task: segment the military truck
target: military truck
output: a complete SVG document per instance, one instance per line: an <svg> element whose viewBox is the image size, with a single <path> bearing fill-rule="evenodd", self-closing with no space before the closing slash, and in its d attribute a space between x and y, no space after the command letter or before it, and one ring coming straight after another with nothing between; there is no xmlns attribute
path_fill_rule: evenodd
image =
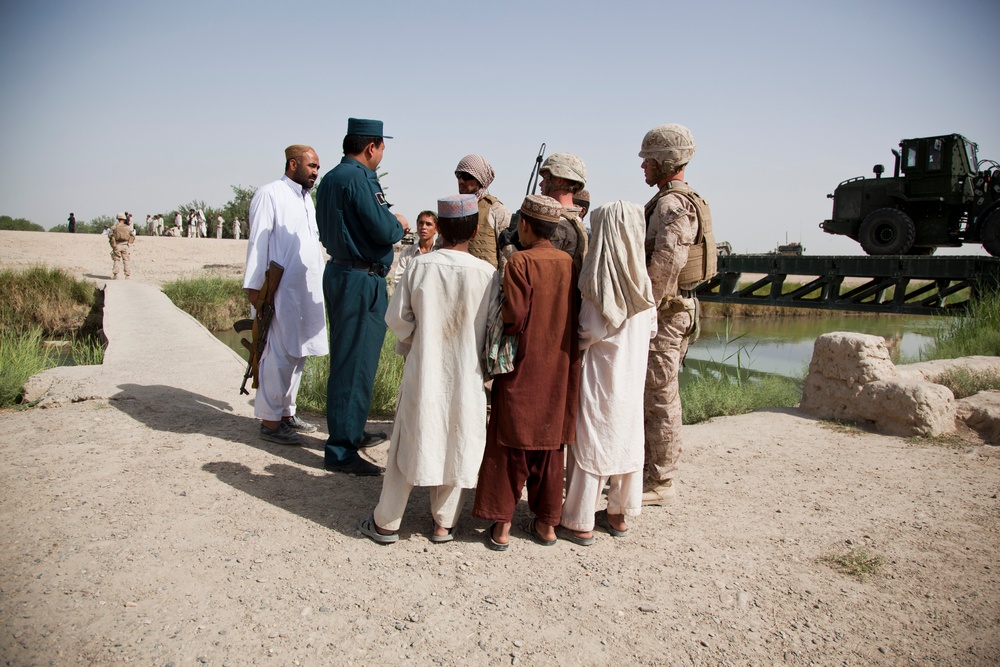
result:
<svg viewBox="0 0 1000 667"><path fill-rule="evenodd" d="M826 196L833 199L832 219L823 221L819 226L827 233L847 236L858 241L868 255L930 255L939 247L959 247L966 243L980 243L992 256L1000 256L1000 166L996 161L978 159L976 144L957 134L902 140L899 151L894 149L895 165L892 177L883 177L884 167L878 163L873 168L874 178L857 177L841 182L834 193Z"/></svg>

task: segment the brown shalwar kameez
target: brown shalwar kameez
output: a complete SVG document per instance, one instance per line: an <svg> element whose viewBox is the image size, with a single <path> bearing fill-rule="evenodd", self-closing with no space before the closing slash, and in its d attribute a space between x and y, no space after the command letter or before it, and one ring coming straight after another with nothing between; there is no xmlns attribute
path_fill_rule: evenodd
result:
<svg viewBox="0 0 1000 667"><path fill-rule="evenodd" d="M491 415L487 431L486 451L480 471L473 515L491 521L510 522L523 485L529 486L529 506L541 522L558 525L561 514L564 461L561 447L574 444L580 373L578 334L579 293L577 289L577 273L569 256L546 240L540 240L527 249L510 256L504 277L505 300L502 312L505 334L519 336L514 372L494 377Z"/></svg>

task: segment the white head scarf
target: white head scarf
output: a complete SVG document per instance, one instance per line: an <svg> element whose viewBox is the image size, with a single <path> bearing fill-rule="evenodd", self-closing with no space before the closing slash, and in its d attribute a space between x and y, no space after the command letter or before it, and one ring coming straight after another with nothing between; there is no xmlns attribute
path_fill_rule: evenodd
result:
<svg viewBox="0 0 1000 667"><path fill-rule="evenodd" d="M626 319L653 306L653 296L645 262L645 223L643 207L631 202L617 201L599 206L591 212L592 235L588 253L584 260L579 279L581 294L596 305L610 324L617 328Z"/></svg>

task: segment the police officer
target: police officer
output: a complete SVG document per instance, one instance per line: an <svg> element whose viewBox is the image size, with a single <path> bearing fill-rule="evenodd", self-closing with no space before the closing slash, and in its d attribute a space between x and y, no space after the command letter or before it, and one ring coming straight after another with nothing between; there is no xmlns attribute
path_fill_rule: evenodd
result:
<svg viewBox="0 0 1000 667"><path fill-rule="evenodd" d="M329 437L325 446L325 465L327 470L358 475L377 475L385 472L382 468L360 457L357 451L380 443L387 439L386 433L364 433L370 406L376 369L386 329L384 318L387 307L386 276L393 259L393 244L399 241L409 226L404 216L391 213L375 171L381 162L385 146L382 120L350 118L343 144L344 157L321 181L317 194L317 222L321 239L330 257L324 272L324 293L329 320L330 350L330 369L327 392L327 420Z"/></svg>
<svg viewBox="0 0 1000 667"><path fill-rule="evenodd" d="M657 311L658 332L650 344L644 400L645 454L643 489L643 505L660 505L676 499L675 477L681 452L681 408L678 379L680 368L688 346L697 330L697 302L691 291L695 285L715 273L716 253L708 204L684 180L686 166L695 153L695 143L689 130L680 124L657 126L645 134L639 154L647 185L658 188L658 192L645 207L647 265Z"/></svg>

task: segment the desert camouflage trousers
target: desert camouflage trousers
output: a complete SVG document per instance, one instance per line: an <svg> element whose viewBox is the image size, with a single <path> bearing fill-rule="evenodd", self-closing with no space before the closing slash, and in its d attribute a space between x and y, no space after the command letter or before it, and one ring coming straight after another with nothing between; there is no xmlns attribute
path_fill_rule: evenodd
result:
<svg viewBox="0 0 1000 667"><path fill-rule="evenodd" d="M688 339L684 334L689 329L692 319L688 311L673 314L663 309L658 315L658 331L650 346L644 396L644 419L645 441L644 488L657 487L676 475L682 449L681 442L682 411L679 390L679 377L680 367L688 346Z"/></svg>
<svg viewBox="0 0 1000 667"><path fill-rule="evenodd" d="M113 268L113 280L118 278L120 266L123 267L126 279L130 277L130 246L126 243L120 243L112 250Z"/></svg>

